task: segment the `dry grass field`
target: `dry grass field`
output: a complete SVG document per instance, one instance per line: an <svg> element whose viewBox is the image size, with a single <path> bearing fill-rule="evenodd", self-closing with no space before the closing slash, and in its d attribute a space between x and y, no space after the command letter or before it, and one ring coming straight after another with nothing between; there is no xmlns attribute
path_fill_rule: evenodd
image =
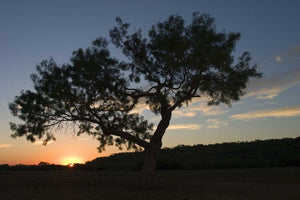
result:
<svg viewBox="0 0 300 200"><path fill-rule="evenodd" d="M12 199L19 200L23 199L27 200L36 199L50 200L59 199L66 200L70 199L74 200L81 199L91 200L95 199L102 200L251 200L300 200L300 167L293 168L277 168L243 169L210 170L188 171L158 171L156 186L152 191L140 191L138 188L138 172L105 172L97 171L93 172L89 171L63 171L57 172L53 171L15 172L8 172L0 171L0 200Z"/></svg>

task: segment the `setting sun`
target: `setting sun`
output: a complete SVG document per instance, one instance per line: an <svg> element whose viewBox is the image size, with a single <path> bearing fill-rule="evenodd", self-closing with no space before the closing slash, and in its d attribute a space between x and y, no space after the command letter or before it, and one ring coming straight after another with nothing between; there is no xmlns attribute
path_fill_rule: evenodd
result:
<svg viewBox="0 0 300 200"><path fill-rule="evenodd" d="M64 165L70 165L68 166L73 167L73 164L76 163L83 163L84 161L83 162L82 158L75 156L68 156L70 157L66 157L62 159L61 164Z"/></svg>

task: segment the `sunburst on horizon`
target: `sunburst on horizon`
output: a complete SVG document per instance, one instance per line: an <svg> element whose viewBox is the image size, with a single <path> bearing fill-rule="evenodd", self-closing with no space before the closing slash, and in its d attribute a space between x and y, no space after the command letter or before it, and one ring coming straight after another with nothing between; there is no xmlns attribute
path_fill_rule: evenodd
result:
<svg viewBox="0 0 300 200"><path fill-rule="evenodd" d="M77 156L67 156L69 157L65 157L61 160L61 164L64 165L68 165L69 167L73 167L75 163L82 163L84 162L83 159Z"/></svg>

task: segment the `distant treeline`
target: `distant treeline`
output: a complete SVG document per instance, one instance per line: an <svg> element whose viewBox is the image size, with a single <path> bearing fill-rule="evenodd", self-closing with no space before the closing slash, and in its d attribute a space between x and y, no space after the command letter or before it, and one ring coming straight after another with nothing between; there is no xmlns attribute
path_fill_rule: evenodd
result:
<svg viewBox="0 0 300 200"><path fill-rule="evenodd" d="M208 169L241 168L266 167L300 166L300 136L294 139L290 138L281 139L259 140L248 142L235 142L218 144L204 145L198 145L190 146L180 145L174 148L166 148L162 149L159 155L157 166L158 169L163 170L178 169L187 170ZM101 157L86 163L85 167L89 169L104 170L140 170L143 162L143 152L136 152L134 153L121 153L106 157Z"/></svg>
<svg viewBox="0 0 300 200"><path fill-rule="evenodd" d="M20 164L12 166L10 166L7 164L0 165L0 170L4 170L21 171L31 171L40 170L55 171L70 170L70 167L64 165L60 165L52 164L45 162L41 162L37 165L26 165ZM80 165L82 164L77 164Z"/></svg>
<svg viewBox="0 0 300 200"><path fill-rule="evenodd" d="M157 166L158 169L163 170L181 170L213 169L236 168L271 167L300 166L300 137L293 139L289 138L265 140L257 140L250 142L235 142L218 144L186 146L182 145L172 148L166 148L162 149L159 155ZM143 152L136 152L134 153L121 153L112 155L108 157L100 157L85 164L75 164L71 170L140 170L142 166L144 154ZM9 170L70 170L70 167L59 165L55 165L43 162L38 165L17 165L13 166L5 165L0 165L0 169Z"/></svg>

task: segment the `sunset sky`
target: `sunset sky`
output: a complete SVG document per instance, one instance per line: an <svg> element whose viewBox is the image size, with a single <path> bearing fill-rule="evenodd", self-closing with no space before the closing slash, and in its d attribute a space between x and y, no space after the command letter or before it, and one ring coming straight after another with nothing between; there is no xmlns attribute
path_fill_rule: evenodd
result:
<svg viewBox="0 0 300 200"><path fill-rule="evenodd" d="M38 141L34 144L27 142L25 138L12 139L9 127L9 122L20 122L9 112L8 105L21 90L32 89L32 83L29 76L35 71L35 67L41 60L52 57L60 64L67 63L73 50L90 46L92 40L100 36L108 37L109 31L115 24L115 17L119 16L126 22L130 23L133 30L141 27L145 36L151 25L164 20L172 14L180 14L187 22L191 22L192 12L208 13L216 19L217 30L223 31L241 32L242 36L234 53L235 57L239 56L245 51L249 51L253 58L253 63L257 63L260 71L264 73L263 78L256 80L251 80L246 95L230 108L223 105L216 107L206 107L204 99L199 99L188 107L184 107L174 112L171 124L163 139L163 147L171 147L181 144L189 145L200 144L207 144L236 141L250 141L258 139L268 139L300 136L300 13L300 1L260 0L245 1L237 0L222 1L212 0L103 0L52 0L30 1L0 0L0 164L37 164L41 161L59 164L67 164L71 162L84 162L102 156L106 156L120 151L116 148L108 147L106 151L101 153L97 152L98 141L87 135L77 137L66 130L59 131L56 135L57 141L44 146ZM157 117L144 107L138 107L139 111L152 121L157 123ZM112 55L121 59L120 53L112 49Z"/></svg>

